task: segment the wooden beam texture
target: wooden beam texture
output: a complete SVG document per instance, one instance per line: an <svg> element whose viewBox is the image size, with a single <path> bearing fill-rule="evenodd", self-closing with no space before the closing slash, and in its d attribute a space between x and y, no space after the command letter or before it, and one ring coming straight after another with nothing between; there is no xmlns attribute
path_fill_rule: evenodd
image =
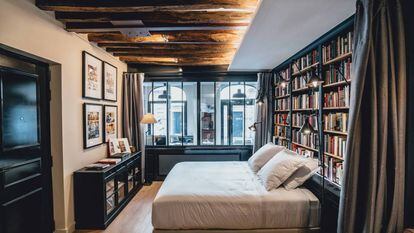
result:
<svg viewBox="0 0 414 233"><path fill-rule="evenodd" d="M134 12L139 11L143 12L160 11L195 11L199 10L222 11L225 9L235 11L247 11L254 12L258 0L199 0L195 1L189 0L138 0L140 1L132 0L85 0L37 0L36 5L43 10L56 11L72 11L76 12L80 11L89 12Z"/></svg>
<svg viewBox="0 0 414 233"><path fill-rule="evenodd" d="M63 22L104 22L117 21L136 20L140 20L144 22L144 24L155 23L189 24L194 23L194 24L207 23L249 23L253 13L251 12L235 12L231 11L221 12L197 11L189 12L176 12L178 11L170 12L166 11L164 12L125 12L121 13L117 12L55 12L55 18Z"/></svg>
<svg viewBox="0 0 414 233"><path fill-rule="evenodd" d="M213 44L228 43L239 43L242 37L242 32L238 31L220 30L209 31L181 31L159 32L152 32L150 37L134 37L130 38L120 33L92 33L88 34L88 37L91 42L103 43L106 42L116 42L120 43L124 42L129 43L171 43L178 42L201 43L209 43Z"/></svg>

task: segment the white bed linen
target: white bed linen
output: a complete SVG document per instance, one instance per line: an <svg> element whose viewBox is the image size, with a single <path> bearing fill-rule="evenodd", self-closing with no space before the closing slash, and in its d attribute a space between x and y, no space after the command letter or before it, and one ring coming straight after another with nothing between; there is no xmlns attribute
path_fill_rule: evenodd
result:
<svg viewBox="0 0 414 233"><path fill-rule="evenodd" d="M296 228L317 227L319 216L319 203L317 198L308 190L304 188L299 188L289 191L283 188L267 191L256 176L248 166L247 162L184 162L175 165L165 180L155 198L152 211L152 222L155 229L257 229Z"/></svg>

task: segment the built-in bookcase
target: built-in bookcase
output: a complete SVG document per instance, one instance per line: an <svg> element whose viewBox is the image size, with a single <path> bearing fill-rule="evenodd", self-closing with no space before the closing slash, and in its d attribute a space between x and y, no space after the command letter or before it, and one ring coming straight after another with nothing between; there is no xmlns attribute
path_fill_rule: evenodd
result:
<svg viewBox="0 0 414 233"><path fill-rule="evenodd" d="M339 187L342 178L344 158L348 128L348 118L351 82L352 44L353 19L348 19L274 69L275 76L274 85L274 140L277 144L282 145L302 155L317 158L324 156L325 179ZM309 121L317 132L306 135L300 133L300 129L307 116L310 116ZM306 86L307 80L315 74L323 79L324 83L318 88L311 88Z"/></svg>

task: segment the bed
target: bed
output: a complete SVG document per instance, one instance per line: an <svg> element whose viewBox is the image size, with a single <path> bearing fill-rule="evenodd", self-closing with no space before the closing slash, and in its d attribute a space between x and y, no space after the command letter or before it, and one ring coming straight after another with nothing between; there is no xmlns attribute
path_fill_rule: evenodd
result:
<svg viewBox="0 0 414 233"><path fill-rule="evenodd" d="M162 185L153 202L152 217L154 232L160 233L165 232L209 232L213 233L232 232L319 232L319 201L310 191L304 188L298 188L290 191L280 188L267 192L255 174L251 170L246 162L183 162L174 166Z"/></svg>

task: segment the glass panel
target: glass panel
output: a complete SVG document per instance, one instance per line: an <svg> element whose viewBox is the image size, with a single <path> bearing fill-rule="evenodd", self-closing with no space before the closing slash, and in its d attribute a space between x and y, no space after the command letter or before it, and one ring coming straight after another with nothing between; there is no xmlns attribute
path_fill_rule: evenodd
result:
<svg viewBox="0 0 414 233"><path fill-rule="evenodd" d="M3 121L2 125L3 129L3 148L11 148L21 146L30 146L39 144L38 129L37 87L35 78L27 76L14 74L6 74L6 78L3 78Z"/></svg>
<svg viewBox="0 0 414 233"><path fill-rule="evenodd" d="M185 95L182 89L182 82L169 82L168 84L169 88L168 93L164 98L169 100L169 145L182 145L183 123L184 123L183 119L183 115L184 103ZM165 96L160 96L163 97Z"/></svg>
<svg viewBox="0 0 414 233"><path fill-rule="evenodd" d="M117 185L117 190L118 200L118 204L122 202L122 201L125 197L125 183L123 179L122 180L122 176L120 176Z"/></svg>
<svg viewBox="0 0 414 233"><path fill-rule="evenodd" d="M244 145L244 103L246 95L245 96L244 83L242 82L232 82L230 87L231 97L231 114L231 145Z"/></svg>
<svg viewBox="0 0 414 233"><path fill-rule="evenodd" d="M217 113L216 120L217 118L216 125L216 145L229 145L229 122L230 116L229 107L230 93L230 89L229 82L216 82L216 92L215 90L216 97L216 115Z"/></svg>
<svg viewBox="0 0 414 233"><path fill-rule="evenodd" d="M184 92L186 96L184 107L184 131L183 136L184 134L183 143L185 145L197 145L197 136L198 138L197 129L197 82L184 82L183 85Z"/></svg>
<svg viewBox="0 0 414 233"><path fill-rule="evenodd" d="M109 197L106 200L106 212L108 216L110 212L114 209L115 205L115 195L113 195Z"/></svg>
<svg viewBox="0 0 414 233"><path fill-rule="evenodd" d="M254 141L254 135L255 135L254 131L249 130L248 127L254 124L255 120L255 99L257 94L256 83L257 82L246 82L245 85L246 102L245 111L245 145L253 145Z"/></svg>
<svg viewBox="0 0 414 233"><path fill-rule="evenodd" d="M152 113L152 107L150 103L151 99L149 97L152 90L152 82L145 82L144 85L144 110L145 114L150 113ZM153 145L153 125L151 124L146 124L145 127L145 139L146 137L145 144L148 145Z"/></svg>
<svg viewBox="0 0 414 233"><path fill-rule="evenodd" d="M200 84L200 94L201 98L200 115L201 139L200 144L205 145L214 145L215 142L214 137L215 130L214 126L215 120L214 110L215 106L214 99L215 99L214 92L214 82L204 82Z"/></svg>
<svg viewBox="0 0 414 233"><path fill-rule="evenodd" d="M154 88L152 92L149 96L149 99L152 103L153 109L153 113L158 122L153 126L154 130L154 137L155 145L167 145L167 118L167 83L154 83Z"/></svg>
<svg viewBox="0 0 414 233"><path fill-rule="evenodd" d="M128 192L131 192L134 186L134 168L133 168L129 170L128 173Z"/></svg>

